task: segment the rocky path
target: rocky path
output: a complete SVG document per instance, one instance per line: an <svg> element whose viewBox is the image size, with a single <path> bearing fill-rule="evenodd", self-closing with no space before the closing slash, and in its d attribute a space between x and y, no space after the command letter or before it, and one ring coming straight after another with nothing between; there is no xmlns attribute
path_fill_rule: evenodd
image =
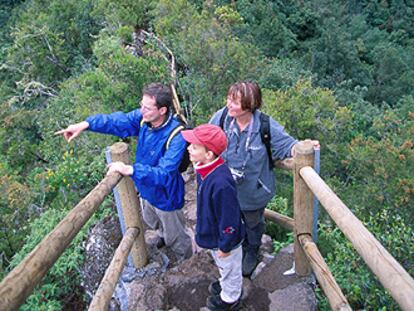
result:
<svg viewBox="0 0 414 311"><path fill-rule="evenodd" d="M149 245L150 263L141 272L131 268L126 268L116 290L110 308L111 310L152 311L159 310L182 311L209 310L204 306L208 295L208 285L218 278L218 271L211 257L207 251L194 246L195 254L190 258L180 263L176 262L173 254L164 247L159 250L152 246L155 232L147 230L146 239ZM271 310L298 311L317 310L317 305L314 291L315 283L313 277L300 278L295 275L282 275L293 266L293 246L286 247L276 255L272 255L272 242L269 236L265 236L261 250L261 261L250 279L244 277L243 286L243 310L250 311L264 311ZM186 198L185 213L188 226L193 235L196 215L195 188L194 176L190 173L186 178ZM96 267L106 266L102 263L97 264L96 260L105 260L104 256L95 255L91 257L95 262L87 261L83 285L91 295L98 285L101 271L97 272ZM106 254L108 250L102 246L104 242L100 241L98 249ZM113 235L100 231L100 237L113 237ZM92 240L97 241L96 237L90 237L88 244ZM107 222L101 226L109 227ZM86 257L88 258L88 245L87 245ZM90 280L95 273L95 280ZM90 246L89 251L95 248Z"/></svg>

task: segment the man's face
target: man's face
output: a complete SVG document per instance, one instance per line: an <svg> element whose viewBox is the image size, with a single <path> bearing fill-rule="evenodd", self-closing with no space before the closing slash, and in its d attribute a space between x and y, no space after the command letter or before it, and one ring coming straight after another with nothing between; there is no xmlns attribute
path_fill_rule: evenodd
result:
<svg viewBox="0 0 414 311"><path fill-rule="evenodd" d="M159 109L157 107L155 98L144 94L141 103L141 111L143 118L144 122L149 122L153 125L157 126L161 124L164 120L167 110L167 108L163 107Z"/></svg>

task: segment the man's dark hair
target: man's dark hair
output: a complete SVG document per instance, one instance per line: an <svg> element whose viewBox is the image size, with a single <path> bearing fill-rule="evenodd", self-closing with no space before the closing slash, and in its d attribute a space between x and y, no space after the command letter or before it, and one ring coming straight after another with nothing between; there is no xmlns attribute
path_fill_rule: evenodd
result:
<svg viewBox="0 0 414 311"><path fill-rule="evenodd" d="M163 107L167 107L167 112L171 111L171 108L173 105L172 93L170 88L160 83L151 83L143 88L143 95L145 95L156 98L155 99L157 108L159 109Z"/></svg>

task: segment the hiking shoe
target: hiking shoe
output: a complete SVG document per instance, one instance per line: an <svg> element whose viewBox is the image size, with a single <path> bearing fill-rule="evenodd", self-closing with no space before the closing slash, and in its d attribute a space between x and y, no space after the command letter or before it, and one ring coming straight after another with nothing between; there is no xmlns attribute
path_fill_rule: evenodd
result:
<svg viewBox="0 0 414 311"><path fill-rule="evenodd" d="M207 299L207 307L212 311L219 311L236 310L240 310L241 306L241 298L232 303L227 303L222 300L220 296L221 295L215 295L213 296L209 296Z"/></svg>
<svg viewBox="0 0 414 311"><path fill-rule="evenodd" d="M255 250L251 250L251 249L247 251L243 259L242 264L242 275L245 277L250 277L258 263L257 258L257 253Z"/></svg>
<svg viewBox="0 0 414 311"><path fill-rule="evenodd" d="M213 282L209 285L208 290L210 294L214 296L215 295L219 295L221 292L221 286L219 281L214 281L216 282Z"/></svg>
<svg viewBox="0 0 414 311"><path fill-rule="evenodd" d="M165 242L164 238L160 237L159 238L156 244L156 247L159 249L166 245Z"/></svg>

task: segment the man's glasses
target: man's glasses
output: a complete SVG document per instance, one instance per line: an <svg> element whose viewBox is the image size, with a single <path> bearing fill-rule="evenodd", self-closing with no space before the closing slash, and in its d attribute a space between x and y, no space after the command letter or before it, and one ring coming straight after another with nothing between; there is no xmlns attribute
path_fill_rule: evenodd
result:
<svg viewBox="0 0 414 311"><path fill-rule="evenodd" d="M142 102L142 101L139 103L140 105L141 112L142 110L143 112L146 111L152 112L157 110L159 109L155 106L151 106L151 107L147 105L144 105Z"/></svg>

